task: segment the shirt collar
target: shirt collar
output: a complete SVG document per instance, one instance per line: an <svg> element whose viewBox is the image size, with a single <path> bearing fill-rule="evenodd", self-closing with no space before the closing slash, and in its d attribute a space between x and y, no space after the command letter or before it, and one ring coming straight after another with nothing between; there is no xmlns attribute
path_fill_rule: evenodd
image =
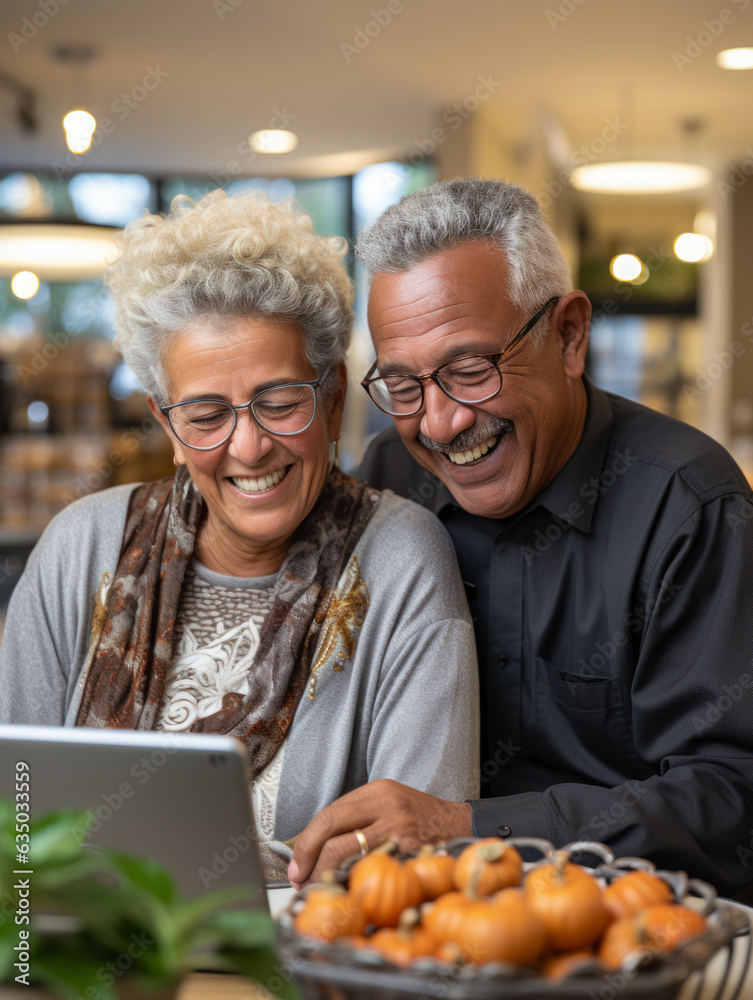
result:
<svg viewBox="0 0 753 1000"><path fill-rule="evenodd" d="M513 516L514 520L537 507L543 507L564 524L571 525L586 533L590 531L594 509L599 493L594 500L593 478L598 481L602 471L613 420L612 413L606 395L584 375L583 379L587 400L587 409L583 431L579 442L569 460L555 477L524 510ZM433 509L438 516L445 508L458 505L452 494L444 484L437 480ZM479 518L479 520L492 524L491 519Z"/></svg>
<svg viewBox="0 0 753 1000"><path fill-rule="evenodd" d="M586 533L590 531L595 505L600 494L593 488L599 483L613 420L611 408L605 394L593 384L587 376L582 376L587 398L587 409L583 432L574 452L565 465L555 477L540 493L530 506L542 506L564 523L575 527Z"/></svg>

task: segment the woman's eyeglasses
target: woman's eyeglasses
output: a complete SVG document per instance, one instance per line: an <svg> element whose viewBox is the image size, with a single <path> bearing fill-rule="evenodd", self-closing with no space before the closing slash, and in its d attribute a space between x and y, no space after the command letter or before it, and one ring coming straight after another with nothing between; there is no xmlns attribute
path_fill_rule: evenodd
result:
<svg viewBox="0 0 753 1000"><path fill-rule="evenodd" d="M316 411L316 390L328 375L329 369L318 379L311 382L293 383L270 387L259 392L248 403L236 405L217 399L197 399L160 407L161 412L166 416L175 435L182 444L195 450L210 450L224 444L231 436L236 426L239 411L246 409L262 428L275 435L290 436L302 433L312 424Z"/></svg>

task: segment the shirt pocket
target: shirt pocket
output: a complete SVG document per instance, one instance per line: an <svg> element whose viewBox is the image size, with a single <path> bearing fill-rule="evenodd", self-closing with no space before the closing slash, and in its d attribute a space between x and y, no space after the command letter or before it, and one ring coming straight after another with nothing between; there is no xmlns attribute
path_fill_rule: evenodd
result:
<svg viewBox="0 0 753 1000"><path fill-rule="evenodd" d="M589 780L607 785L620 783L632 774L632 765L637 759L632 738L629 710L625 705L619 678L605 676L587 676L559 668L538 656L535 660L536 674L536 716L538 736L547 748L546 753L566 758L568 765Z"/></svg>
<svg viewBox="0 0 753 1000"><path fill-rule="evenodd" d="M622 708L623 702L619 681L615 678L586 676L560 670L546 661L541 659L551 696L555 702L572 712L597 712L602 713L611 709Z"/></svg>

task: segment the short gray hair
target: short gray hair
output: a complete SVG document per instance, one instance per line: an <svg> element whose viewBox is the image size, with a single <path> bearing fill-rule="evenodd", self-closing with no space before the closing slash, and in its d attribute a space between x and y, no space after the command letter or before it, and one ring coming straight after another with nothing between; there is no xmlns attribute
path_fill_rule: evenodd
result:
<svg viewBox="0 0 753 1000"><path fill-rule="evenodd" d="M163 404L167 402L167 382L162 361L174 338L203 320L224 322L241 316L272 317L294 322L301 329L306 354L318 376L344 360L352 331L352 287L341 259L347 254L347 242L341 238L316 235L311 218L291 199L273 204L262 192L254 191L231 197L216 189L195 203L186 198L175 198L169 215L147 215L129 224L119 238L119 255L104 276L116 304L116 344L145 391ZM334 371L322 389L331 393L339 379Z"/></svg>
<svg viewBox="0 0 753 1000"><path fill-rule="evenodd" d="M566 295L572 288L570 271L555 236L545 220L535 197L519 185L496 180L471 178L436 183L428 188L411 193L389 208L358 237L356 256L372 276L377 273L395 273L408 270L441 251L475 240L489 240L505 252L509 269L508 294L513 304L528 313L534 314L549 297ZM547 329L532 332L533 341L540 343Z"/></svg>

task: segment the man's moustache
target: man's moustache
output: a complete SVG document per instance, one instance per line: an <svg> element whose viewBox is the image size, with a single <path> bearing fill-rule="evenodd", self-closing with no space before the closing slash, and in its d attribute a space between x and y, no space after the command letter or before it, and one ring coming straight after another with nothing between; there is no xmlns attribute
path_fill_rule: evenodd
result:
<svg viewBox="0 0 753 1000"><path fill-rule="evenodd" d="M492 437L511 432L513 428L512 422L503 418L491 418L482 424L476 424L460 433L449 443L438 442L431 439L419 432L418 440L425 448L446 454L450 452L463 452L471 449Z"/></svg>

